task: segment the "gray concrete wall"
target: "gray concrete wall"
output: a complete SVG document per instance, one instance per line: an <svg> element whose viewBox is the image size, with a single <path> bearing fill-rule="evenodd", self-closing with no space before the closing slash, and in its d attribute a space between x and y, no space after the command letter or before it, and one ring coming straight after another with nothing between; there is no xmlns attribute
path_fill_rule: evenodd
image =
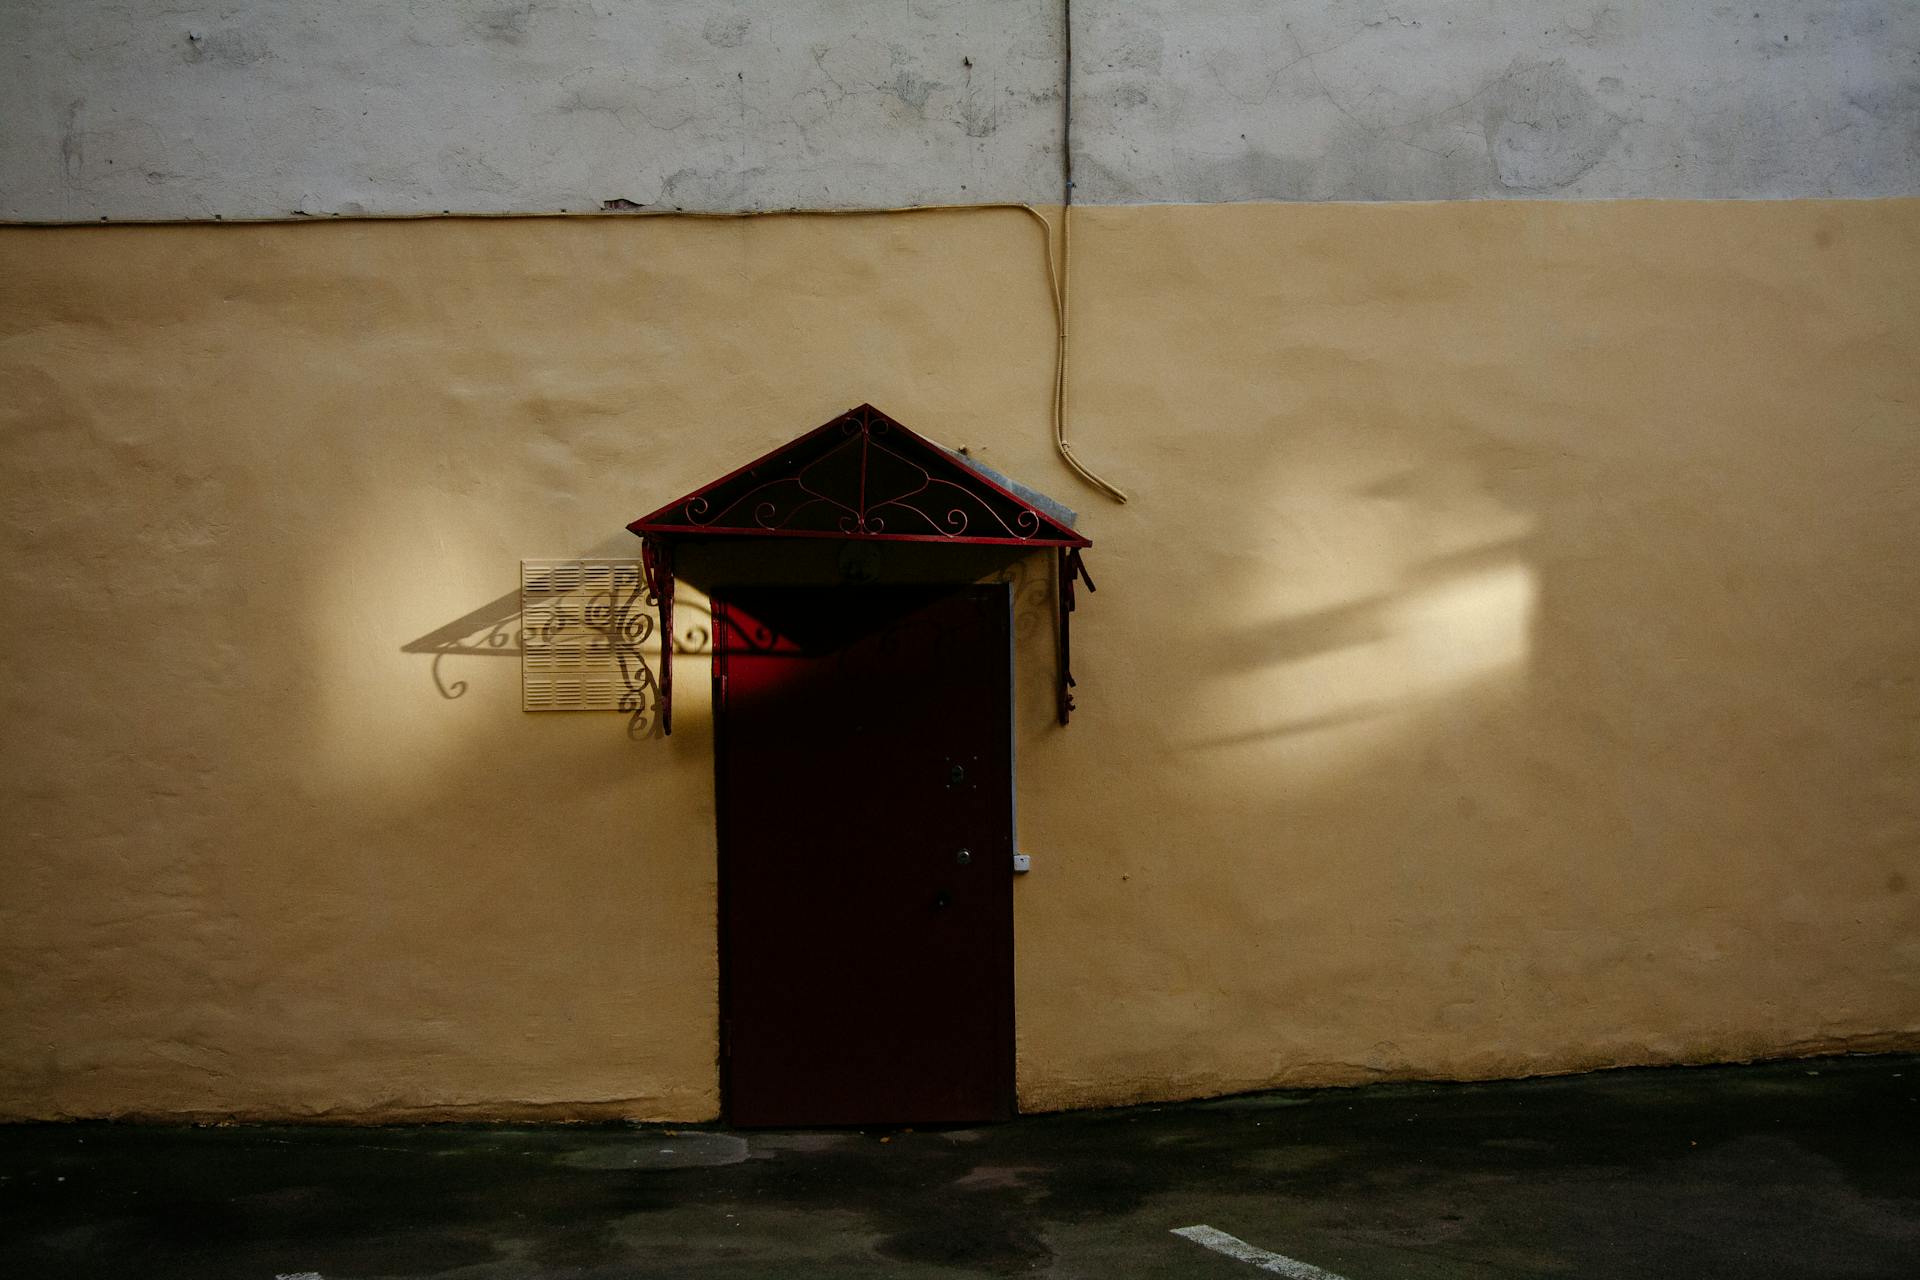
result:
<svg viewBox="0 0 1920 1280"><path fill-rule="evenodd" d="M154 5L143 0L2 0L9 38L0 68L0 214L9 219L268 217L299 213L584 210L610 200L702 210L868 206L1056 198L1060 189L1060 30L1057 0L925 0L886 4L845 0L344 0Z"/></svg>
<svg viewBox="0 0 1920 1280"><path fill-rule="evenodd" d="M1092 202L1442 199L1487 197L1798 197L1891 195L1920 191L1920 5L1911 0L1741 0L1737 3L1615 0L1135 0L1076 6L1086 30L1076 41L1075 131L1079 196Z"/></svg>
<svg viewBox="0 0 1920 1280"><path fill-rule="evenodd" d="M1060 0L666 0L605 6L580 0L332 0L325 4L145 4L132 0L1 0L9 37L0 70L0 219L69 220L357 213L578 211L621 200L652 208L723 210L1058 199L1062 82ZM1083 0L1074 6L1077 194L1087 202L1666 196L1862 196L1920 192L1920 5L1910 0L1752 0L1722 5L1600 0Z"/></svg>

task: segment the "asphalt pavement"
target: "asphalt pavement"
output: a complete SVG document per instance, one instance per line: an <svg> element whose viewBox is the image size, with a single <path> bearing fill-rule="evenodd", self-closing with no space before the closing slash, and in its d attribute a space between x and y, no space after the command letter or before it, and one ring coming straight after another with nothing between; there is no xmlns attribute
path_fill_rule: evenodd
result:
<svg viewBox="0 0 1920 1280"><path fill-rule="evenodd" d="M1028 1117L995 1128L738 1133L715 1127L297 1126L171 1127L100 1123L0 1126L0 1278L327 1280L688 1277L946 1277L1042 1274L1064 1280L1293 1276L1298 1280L1475 1280L1527 1276L1864 1280L1920 1277L1920 1058L1883 1055L1728 1067L1616 1071L1528 1081L1280 1092L1187 1104Z"/></svg>

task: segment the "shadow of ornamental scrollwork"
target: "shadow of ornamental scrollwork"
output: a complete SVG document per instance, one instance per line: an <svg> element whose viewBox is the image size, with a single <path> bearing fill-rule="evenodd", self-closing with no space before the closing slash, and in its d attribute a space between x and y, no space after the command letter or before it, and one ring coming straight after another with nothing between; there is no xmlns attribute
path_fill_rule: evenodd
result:
<svg viewBox="0 0 1920 1280"><path fill-rule="evenodd" d="M1007 583L1010 590L1014 632L1017 639L1027 640L1050 629L1054 623L1054 598L1055 592L1050 559L1029 553L992 575L989 581Z"/></svg>
<svg viewBox="0 0 1920 1280"><path fill-rule="evenodd" d="M512 658L522 665L523 705L527 710L610 710L626 714L629 737L652 737L660 734L659 646L653 602L646 597L637 567L619 566L596 585L584 574L569 580L560 561L531 566L521 589L497 598L400 647L404 653L431 657L429 677L438 696L451 701L467 696L476 669L466 667L467 660ZM703 655L711 653L713 620L706 600L684 592L676 614L672 643L676 655Z"/></svg>

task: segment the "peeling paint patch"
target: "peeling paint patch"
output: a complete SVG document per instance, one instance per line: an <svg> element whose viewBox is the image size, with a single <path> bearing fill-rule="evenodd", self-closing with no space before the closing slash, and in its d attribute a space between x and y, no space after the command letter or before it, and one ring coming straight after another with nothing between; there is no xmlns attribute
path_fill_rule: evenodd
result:
<svg viewBox="0 0 1920 1280"><path fill-rule="evenodd" d="M84 166L83 135L78 126L80 113L84 106L84 99L76 98L69 102L64 112L60 129L59 150L63 177L69 185L78 185Z"/></svg>
<svg viewBox="0 0 1920 1280"><path fill-rule="evenodd" d="M1604 108L1569 72L1563 60L1549 63L1517 68L1502 77L1484 99L1487 146L1499 180L1503 187L1532 191L1546 191L1564 187L1597 165L1621 133L1623 121Z"/></svg>
<svg viewBox="0 0 1920 1280"><path fill-rule="evenodd" d="M718 15L706 21L702 32L703 40L718 48L736 48L744 43L751 26L751 19L745 15Z"/></svg>
<svg viewBox="0 0 1920 1280"><path fill-rule="evenodd" d="M533 3L493 8L476 12L470 21L470 29L482 39L520 46L528 40L534 12Z"/></svg>
<svg viewBox="0 0 1920 1280"><path fill-rule="evenodd" d="M935 90L944 87L936 82L925 79L909 71L902 70L889 82L878 86L878 91L893 97L915 111L924 113L929 98Z"/></svg>
<svg viewBox="0 0 1920 1280"><path fill-rule="evenodd" d="M226 28L209 31L190 29L185 34L185 60L190 63L203 63L242 69L273 60L276 56L266 41L252 31L239 28Z"/></svg>

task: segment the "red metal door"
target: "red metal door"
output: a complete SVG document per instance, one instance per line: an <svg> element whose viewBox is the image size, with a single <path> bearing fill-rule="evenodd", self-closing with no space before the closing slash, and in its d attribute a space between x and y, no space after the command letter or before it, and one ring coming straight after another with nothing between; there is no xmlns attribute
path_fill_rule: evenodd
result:
<svg viewBox="0 0 1920 1280"><path fill-rule="evenodd" d="M732 590L714 598L721 919L722 1075L726 1116L737 1126L960 1122L1007 1118L1013 1107L1011 676L1009 601L1004 586Z"/></svg>

